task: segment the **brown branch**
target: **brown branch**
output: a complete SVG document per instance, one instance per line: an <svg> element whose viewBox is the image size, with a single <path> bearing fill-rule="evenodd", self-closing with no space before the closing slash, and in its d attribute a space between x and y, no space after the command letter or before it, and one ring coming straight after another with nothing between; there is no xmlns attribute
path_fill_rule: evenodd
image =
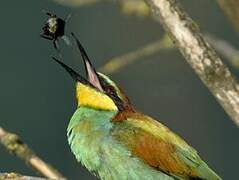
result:
<svg viewBox="0 0 239 180"><path fill-rule="evenodd" d="M237 0L217 0L218 3L221 8L225 14L229 19L233 25L237 30L238 32L239 30L239 13L238 9L239 5L239 1Z"/></svg>
<svg viewBox="0 0 239 180"><path fill-rule="evenodd" d="M45 177L53 179L65 179L63 175L62 175L54 168L42 160L24 143L22 141L18 135L8 132L2 128L0 126L0 142L9 152L14 154L18 157L23 160L32 168L39 173Z"/></svg>
<svg viewBox="0 0 239 180"><path fill-rule="evenodd" d="M218 53L222 54L224 57L228 59L228 60L234 67L239 68L239 50L228 42L213 35L208 33L207 33L203 35L206 37L208 42L212 44L215 49L216 49ZM139 16L151 17L155 20L158 21L158 19L153 17L151 13L149 12L150 8L148 7L144 1L140 0L118 0L119 6L121 7L122 13L129 15L135 15L135 14ZM231 2L229 1L231 0L227 1L225 2L227 3ZM239 19L239 13L237 13L238 15L238 21ZM238 3L239 5L239 1L236 0ZM118 59L116 58L115 58L111 60ZM239 25L239 20L238 23Z"/></svg>
<svg viewBox="0 0 239 180"><path fill-rule="evenodd" d="M137 61L142 60L159 52L162 50L165 50L174 49L172 42L166 34L165 34L162 39L144 46L136 50L114 58L107 60L109 61L97 70L100 72L102 72L106 74L111 74L116 73L122 69L123 68ZM204 35L209 43L215 48L215 50L226 58L227 58L231 65L232 65L236 68L239 68L239 50L235 47L229 42L219 38L211 34L207 33L204 34Z"/></svg>
<svg viewBox="0 0 239 180"><path fill-rule="evenodd" d="M107 64L100 68L100 71L103 72L110 74L114 73L114 71L118 71L122 68L141 58L146 57L152 55L156 53L162 49L172 48L171 44L169 47L161 48L160 45L160 40L155 42L137 50L135 52L131 52L125 55L111 59ZM209 43L216 49L218 53L222 54L234 67L239 68L239 50L228 42L213 35L208 33L205 33L204 35ZM157 21L158 21L158 19L151 16L150 9L144 1L140 0L117 0L118 4L121 9L122 13L123 13L127 15L135 15L147 17L153 17L151 18ZM146 53L145 54L140 52L141 51L145 52L144 51L148 47L153 50L145 51ZM149 47L152 46L152 48Z"/></svg>
<svg viewBox="0 0 239 180"><path fill-rule="evenodd" d="M171 41L167 35L164 35L163 38L153 43L151 43L145 46L134 51L118 57L111 59L104 65L100 68L99 69L100 72L102 72L106 74L110 74L118 72L119 70L128 65L138 60L145 58L154 54L155 54L161 50L165 49L169 49L173 48L173 45Z"/></svg>
<svg viewBox="0 0 239 180"><path fill-rule="evenodd" d="M176 0L144 0L149 4L156 19L158 19L162 24L164 28L169 34L171 38L180 51L187 61L195 71L203 82L213 94L217 100L235 123L239 126L239 86L235 78L221 60L215 52L203 37L199 30L197 26L189 16L184 11Z"/></svg>
<svg viewBox="0 0 239 180"><path fill-rule="evenodd" d="M38 177L26 176L15 173L0 173L0 180L47 180L49 179Z"/></svg>
<svg viewBox="0 0 239 180"><path fill-rule="evenodd" d="M214 48L215 48L217 52L221 54L226 58L228 59L228 60L234 67L239 68L239 50L228 42L215 36L211 34L206 34L205 36L208 41L209 42L211 43Z"/></svg>

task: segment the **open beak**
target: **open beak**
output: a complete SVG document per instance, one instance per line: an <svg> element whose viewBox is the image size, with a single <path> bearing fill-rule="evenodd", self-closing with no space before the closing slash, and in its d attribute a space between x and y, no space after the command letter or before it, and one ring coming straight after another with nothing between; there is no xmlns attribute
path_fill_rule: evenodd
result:
<svg viewBox="0 0 239 180"><path fill-rule="evenodd" d="M87 76L87 79L86 79L82 76L76 72L71 68L65 64L54 57L53 58L56 62L60 64L71 76L75 81L78 81L84 84L86 84L92 86L97 89L103 92L104 91L101 84L97 73L95 69L92 65L83 47L80 42L77 38L73 33L71 33L76 42L77 45L79 49L84 63Z"/></svg>
<svg viewBox="0 0 239 180"><path fill-rule="evenodd" d="M94 86L98 89L103 92L103 89L100 83L100 81L97 73L95 69L90 61L88 56L87 56L86 52L78 39L75 35L76 34L72 33L71 34L75 40L78 47L80 51L85 67L85 68L87 75L88 81Z"/></svg>
<svg viewBox="0 0 239 180"><path fill-rule="evenodd" d="M73 80L78 81L84 84L88 84L88 85L90 84L91 85L85 78L76 72L71 68L56 58L54 57L52 57L53 59L54 60L64 68L70 75L73 79Z"/></svg>

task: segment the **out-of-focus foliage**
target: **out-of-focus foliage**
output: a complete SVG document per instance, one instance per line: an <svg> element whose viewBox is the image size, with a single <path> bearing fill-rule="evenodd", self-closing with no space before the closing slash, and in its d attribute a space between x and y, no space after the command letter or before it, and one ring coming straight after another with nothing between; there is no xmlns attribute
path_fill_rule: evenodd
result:
<svg viewBox="0 0 239 180"><path fill-rule="evenodd" d="M131 15L135 15L143 17L146 17L150 15L150 9L149 7L144 1L140 0L121 0L119 1L121 9L124 14Z"/></svg>
<svg viewBox="0 0 239 180"><path fill-rule="evenodd" d="M77 7L77 6L88 5L102 1L104 0L52 0L58 3L63 5Z"/></svg>
<svg viewBox="0 0 239 180"><path fill-rule="evenodd" d="M239 1L237 0L217 0L219 5L220 5L221 9L223 10L225 14L229 19L233 25L235 27L238 32L239 30L239 22L238 24L239 13L238 9L239 5Z"/></svg>
<svg viewBox="0 0 239 180"><path fill-rule="evenodd" d="M142 0L108 0L110 3L110 1L114 3L115 2L119 4L119 6L124 14L131 15L135 15L143 17L146 17L150 15L150 9L146 3ZM63 5L73 7L77 7L85 5L91 5L95 3L106 1L107 0L51 0L53 1Z"/></svg>

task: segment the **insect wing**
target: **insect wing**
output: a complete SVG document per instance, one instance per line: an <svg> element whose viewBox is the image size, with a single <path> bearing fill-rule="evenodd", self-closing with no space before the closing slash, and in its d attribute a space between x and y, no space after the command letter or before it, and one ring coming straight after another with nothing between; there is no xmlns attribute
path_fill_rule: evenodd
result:
<svg viewBox="0 0 239 180"><path fill-rule="evenodd" d="M65 35L60 38L67 44L65 45L72 46L72 43L69 37Z"/></svg>

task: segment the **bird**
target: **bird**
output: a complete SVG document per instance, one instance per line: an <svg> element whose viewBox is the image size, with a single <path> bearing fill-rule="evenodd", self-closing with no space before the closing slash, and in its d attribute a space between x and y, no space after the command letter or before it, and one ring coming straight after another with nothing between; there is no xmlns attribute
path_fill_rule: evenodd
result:
<svg viewBox="0 0 239 180"><path fill-rule="evenodd" d="M77 161L87 168L93 174L100 179L105 180L172 180L176 179L195 180L220 180L221 178L201 159L196 150L186 143L183 139L157 120L136 110L123 90L116 83L103 73L97 72L81 43L74 33L72 33L73 38L79 50L83 60L86 73L86 77L77 72L55 57L52 58L63 67L68 72L75 82L77 108L68 125L67 131L68 143Z"/></svg>

